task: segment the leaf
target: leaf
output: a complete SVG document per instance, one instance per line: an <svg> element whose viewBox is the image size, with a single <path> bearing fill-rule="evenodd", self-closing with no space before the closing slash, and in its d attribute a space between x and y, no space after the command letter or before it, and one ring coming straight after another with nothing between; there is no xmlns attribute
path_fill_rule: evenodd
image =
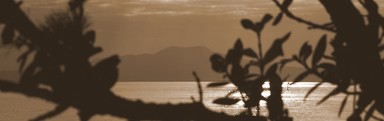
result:
<svg viewBox="0 0 384 121"><path fill-rule="evenodd" d="M316 104L318 105L322 103L330 97L339 93L340 92L337 88L332 91L321 100Z"/></svg>
<svg viewBox="0 0 384 121"><path fill-rule="evenodd" d="M241 21L241 25L246 29L252 29L254 26L253 22L251 20L247 19L242 19Z"/></svg>
<svg viewBox="0 0 384 121"><path fill-rule="evenodd" d="M312 73L311 70L308 70L304 72L297 76L291 84L291 85L297 82L299 82L306 78L308 75Z"/></svg>
<svg viewBox="0 0 384 121"><path fill-rule="evenodd" d="M225 60L227 63L233 62L235 58L235 53L233 49L231 49L229 50L228 51L226 55Z"/></svg>
<svg viewBox="0 0 384 121"><path fill-rule="evenodd" d="M322 68L326 70L336 68L336 65L331 63L320 63L322 64L315 66L318 68Z"/></svg>
<svg viewBox="0 0 384 121"><path fill-rule="evenodd" d="M225 98L219 98L214 100L213 103L223 105L231 105L235 104L241 100L239 99L228 98L224 97Z"/></svg>
<svg viewBox="0 0 384 121"><path fill-rule="evenodd" d="M241 39L239 39L235 42L234 49L236 51L242 51L243 49L243 45L241 41Z"/></svg>
<svg viewBox="0 0 384 121"><path fill-rule="evenodd" d="M9 44L13 41L14 35L15 30L14 29L11 25L7 24L4 28L3 32L2 33L2 41L3 39L2 43L5 44Z"/></svg>
<svg viewBox="0 0 384 121"><path fill-rule="evenodd" d="M282 48L282 44L287 41L291 34L290 32L288 33L281 38L276 39L272 45L267 52L265 56L264 61L264 62L262 63L267 64L273 60L277 57L279 56L283 56L284 54Z"/></svg>
<svg viewBox="0 0 384 121"><path fill-rule="evenodd" d="M340 117L343 111L346 104L347 100L349 96L350 95L346 95L346 96L343 100L340 106L339 112L338 113L339 118Z"/></svg>
<svg viewBox="0 0 384 121"><path fill-rule="evenodd" d="M226 85L230 83L231 82L214 82L210 83L206 86L209 87L217 87Z"/></svg>
<svg viewBox="0 0 384 121"><path fill-rule="evenodd" d="M96 32L92 30L93 31L89 31L85 34L84 39L84 40L89 42L90 44L94 44L95 43L96 33Z"/></svg>
<svg viewBox="0 0 384 121"><path fill-rule="evenodd" d="M212 64L211 66L214 71L221 73L226 72L227 68L226 69L226 64L224 59L221 55L217 54L213 54L210 58L211 64Z"/></svg>
<svg viewBox="0 0 384 121"><path fill-rule="evenodd" d="M323 82L320 82L318 83L308 91L304 98L304 102L312 92L320 86Z"/></svg>
<svg viewBox="0 0 384 121"><path fill-rule="evenodd" d="M261 21L255 24L253 29L256 33L260 34L266 24L273 18L272 15L269 14L265 14Z"/></svg>
<svg viewBox="0 0 384 121"><path fill-rule="evenodd" d="M331 56L325 55L323 55L323 58L330 60L335 61L335 58Z"/></svg>
<svg viewBox="0 0 384 121"><path fill-rule="evenodd" d="M284 0L283 4L282 2L282 7L286 9L290 6L293 1L294 0Z"/></svg>
<svg viewBox="0 0 384 121"><path fill-rule="evenodd" d="M290 58L288 59L284 59L280 61L280 65L281 63L280 67L280 71L282 71L283 67L288 63L294 61L294 59Z"/></svg>
<svg viewBox="0 0 384 121"><path fill-rule="evenodd" d="M261 21L261 23L267 24L266 23L268 22L273 18L272 15L268 14L265 14Z"/></svg>
<svg viewBox="0 0 384 121"><path fill-rule="evenodd" d="M251 57L255 57L253 58L259 59L258 55L255 53L253 49L249 48L248 48L244 50L243 53L245 55Z"/></svg>
<svg viewBox="0 0 384 121"><path fill-rule="evenodd" d="M277 16L273 22L274 27L275 26L280 23L280 22L282 19L284 14L281 12L280 12Z"/></svg>
<svg viewBox="0 0 384 121"><path fill-rule="evenodd" d="M323 56L326 48L326 37L327 39L326 35L323 35L319 41L315 49L314 54L312 60L312 66L315 66L320 60Z"/></svg>
<svg viewBox="0 0 384 121"><path fill-rule="evenodd" d="M375 108L375 104L371 106L368 110L365 116L364 121L368 121L371 116L373 116L373 113ZM377 103L379 102L374 102Z"/></svg>
<svg viewBox="0 0 384 121"><path fill-rule="evenodd" d="M303 44L300 50L299 57L303 62L305 62L311 54L312 52L312 47L307 43L309 42L307 42Z"/></svg>

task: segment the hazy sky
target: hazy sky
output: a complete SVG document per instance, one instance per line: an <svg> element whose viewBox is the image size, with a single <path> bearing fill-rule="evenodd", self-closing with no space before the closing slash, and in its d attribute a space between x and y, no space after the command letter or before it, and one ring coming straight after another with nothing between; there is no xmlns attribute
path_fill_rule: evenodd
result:
<svg viewBox="0 0 384 121"><path fill-rule="evenodd" d="M240 24L241 18L249 18L257 22L266 12L276 16L278 11L271 0L89 0L86 4L86 11L90 18L92 24L91 28L95 29L97 33L97 37L96 44L104 48L104 52L98 56L102 57L114 54L124 55L132 54L154 53L162 49L172 46L184 47L199 46L203 46L207 47L213 51L223 53L232 46L237 38L241 38L248 47L256 48L256 38L255 34L248 30L243 29ZM292 31L292 37L283 47L287 55L296 53L303 42L308 41L312 44L315 44L319 37L324 33L319 30L306 31L308 27L283 17L283 22L278 26L267 26L263 34L264 49L270 46L271 42L277 37L283 36L287 32ZM42 22L44 16L55 10L65 9L68 0L24 0L23 8L36 23ZM313 21L320 23L328 22L328 17L322 7L317 0L294 0L291 10L298 15ZM6 52L3 48L0 52L0 58ZM383 5L383 2L379 4Z"/></svg>

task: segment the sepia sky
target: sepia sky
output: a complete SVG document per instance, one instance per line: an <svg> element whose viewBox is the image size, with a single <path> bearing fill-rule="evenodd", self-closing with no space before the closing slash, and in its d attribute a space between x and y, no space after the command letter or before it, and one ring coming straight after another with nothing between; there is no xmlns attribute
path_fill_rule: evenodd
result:
<svg viewBox="0 0 384 121"><path fill-rule="evenodd" d="M266 13L271 13L274 17L279 12L271 0L88 0L85 7L92 24L91 28L95 29L97 33L97 37L96 44L104 48L104 52L96 57L104 57L113 54L125 55L129 54L138 55L136 54L154 53L168 47L175 46L180 47L203 46L208 48L215 52L223 53L231 47L237 38L241 38L247 47L256 47L256 38L255 34L248 30L243 29L240 24L240 19L247 18L257 21ZM308 31L308 27L287 18L283 18L282 22L277 26L268 26L264 29L262 38L264 50L269 46L274 39L282 36L287 32L292 31L291 39L283 46L286 56L297 52L303 42L308 41L312 44L316 44L318 38L325 33L320 30L312 30ZM35 23L41 23L45 15L53 11L65 9L68 0L24 0L22 7L25 11ZM297 15L312 21L319 23L327 23L329 19L323 8L317 0L294 0L291 10ZM5 50L1 49L0 54L5 55ZM380 2L379 5L383 6L384 2ZM329 34L330 38L334 35Z"/></svg>

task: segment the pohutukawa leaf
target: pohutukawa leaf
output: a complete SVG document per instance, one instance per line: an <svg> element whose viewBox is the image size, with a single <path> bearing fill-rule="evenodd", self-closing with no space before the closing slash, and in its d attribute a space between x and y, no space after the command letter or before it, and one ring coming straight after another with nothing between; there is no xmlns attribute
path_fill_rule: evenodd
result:
<svg viewBox="0 0 384 121"><path fill-rule="evenodd" d="M320 61L324 54L326 47L326 35L323 35L319 41L315 49L314 54L312 60L312 66L314 66Z"/></svg>
<svg viewBox="0 0 384 121"><path fill-rule="evenodd" d="M221 55L217 54L213 54L210 58L211 63L212 65L212 69L217 72L222 73L226 72L227 68L226 70L226 63L224 59Z"/></svg>
<svg viewBox="0 0 384 121"><path fill-rule="evenodd" d="M235 57L235 53L233 49L230 49L227 53L225 57L225 62L226 60L227 64L234 61Z"/></svg>
<svg viewBox="0 0 384 121"><path fill-rule="evenodd" d="M206 86L209 87L217 87L226 85L230 83L231 82L214 82L210 83Z"/></svg>
<svg viewBox="0 0 384 121"><path fill-rule="evenodd" d="M243 45L241 41L241 39L238 39L235 44L234 49L237 51L242 51L243 49Z"/></svg>
<svg viewBox="0 0 384 121"><path fill-rule="evenodd" d="M281 12L280 12L277 16L273 22L274 27L275 26L280 23L280 22L282 19L284 14Z"/></svg>
<svg viewBox="0 0 384 121"><path fill-rule="evenodd" d="M277 57L279 56L283 56L284 54L282 48L282 44L287 41L290 36L291 33L290 32L288 33L284 36L281 38L276 39L270 48L267 52L264 59L264 64L266 64L272 61Z"/></svg>
<svg viewBox="0 0 384 121"><path fill-rule="evenodd" d="M223 105L231 105L235 104L240 101L240 99L236 99L224 97L225 98L219 98L214 100L213 103Z"/></svg>
<svg viewBox="0 0 384 121"><path fill-rule="evenodd" d="M347 100L349 96L350 95L346 95L346 96L343 100L340 107L338 115L340 117L343 111L346 104Z"/></svg>
<svg viewBox="0 0 384 121"><path fill-rule="evenodd" d="M366 121L370 120L368 119L372 117L375 110L375 107L378 107L376 105L372 105L368 110L366 114L365 115L364 120ZM374 102L377 103L379 102ZM381 108L382 110L382 107Z"/></svg>
<svg viewBox="0 0 384 121"><path fill-rule="evenodd" d="M241 25L246 29L252 29L254 26L253 22L251 20L247 19L242 19L241 21Z"/></svg>
<svg viewBox="0 0 384 121"><path fill-rule="evenodd" d="M315 90L323 83L325 82L319 82L319 83L312 87L307 93L304 98L304 102L308 97L314 90Z"/></svg>
<svg viewBox="0 0 384 121"><path fill-rule="evenodd" d="M318 105L322 103L328 99L330 97L339 93L341 92L337 89L339 88L337 88L335 89L327 95L321 100L316 104Z"/></svg>
<svg viewBox="0 0 384 121"><path fill-rule="evenodd" d="M265 14L261 21L261 23L264 23L265 24L270 21L273 17L271 14Z"/></svg>
<svg viewBox="0 0 384 121"><path fill-rule="evenodd" d="M305 62L312 53L312 47L307 43L309 42L307 42L303 44L300 50L299 57L301 60Z"/></svg>
<svg viewBox="0 0 384 121"><path fill-rule="evenodd" d="M272 15L268 14L265 14L261 21L256 23L254 26L253 30L258 34L260 34L266 24L273 18Z"/></svg>
<svg viewBox="0 0 384 121"><path fill-rule="evenodd" d="M258 59L259 58L257 54L255 53L253 49L249 48L248 48L244 50L243 53L245 55L251 57L257 58Z"/></svg>
<svg viewBox="0 0 384 121"><path fill-rule="evenodd" d="M315 68L322 68L326 70L332 69L336 68L336 65L331 63L322 63L316 66L318 67Z"/></svg>

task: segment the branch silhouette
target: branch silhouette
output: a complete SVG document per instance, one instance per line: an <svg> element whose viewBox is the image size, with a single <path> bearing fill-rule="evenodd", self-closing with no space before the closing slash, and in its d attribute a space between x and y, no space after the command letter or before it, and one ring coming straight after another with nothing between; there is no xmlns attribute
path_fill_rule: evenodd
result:
<svg viewBox="0 0 384 121"><path fill-rule="evenodd" d="M295 15L290 11L288 10L289 6L292 2L294 0L285 0L283 4L282 4L277 0L272 0L281 11L283 13L288 17L298 22L305 24L309 26L309 28L316 28L331 32L336 32L336 29L332 27L330 27L328 26L333 24L331 23L323 24L323 25L312 22L304 19Z"/></svg>
<svg viewBox="0 0 384 121"><path fill-rule="evenodd" d="M84 105L91 102L86 102L73 105L69 105L80 110L89 110L89 112L85 112L83 113L103 114L109 114L115 116L132 120L214 120L235 121L239 120L246 119L246 117L237 116L233 116L222 113L213 112L208 109L200 102L196 103L174 104L164 104L144 103L140 100L136 101L127 100L121 97L114 95L110 95L107 97L99 97L98 101L92 101L96 103L91 103L87 109ZM29 88L18 84L12 83L8 80L0 80L0 90L3 92L9 92L22 94L31 97L42 99L53 103L60 104L67 104L66 100L61 99L52 92L48 90L44 89L36 88Z"/></svg>

